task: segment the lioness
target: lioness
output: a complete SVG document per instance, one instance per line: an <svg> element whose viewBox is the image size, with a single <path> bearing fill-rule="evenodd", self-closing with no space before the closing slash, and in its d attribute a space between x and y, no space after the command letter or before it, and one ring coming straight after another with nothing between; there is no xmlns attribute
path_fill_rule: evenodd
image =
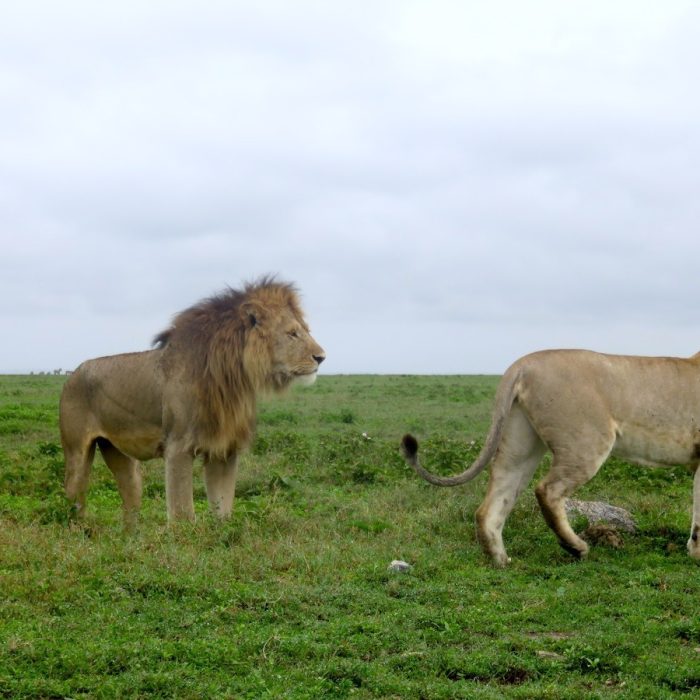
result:
<svg viewBox="0 0 700 700"><path fill-rule="evenodd" d="M453 486L470 481L493 460L487 494L476 513L477 535L482 547L496 565L503 566L509 562L502 540L502 528L520 493L526 487L546 450L553 455L551 468L535 491L543 516L565 550L578 557L586 556L589 546L571 530L564 508L565 499L578 487L591 479L611 453L646 466L690 465L695 470L693 520L687 547L691 557L700 558L700 401L700 352L690 358L646 357L610 355L581 350L547 350L523 356L507 370L497 390L492 423L481 452L473 464L458 476L442 477L429 473L419 464L417 440L409 434L402 439L402 450L407 461L421 477L438 486Z"/></svg>
<svg viewBox="0 0 700 700"><path fill-rule="evenodd" d="M175 316L170 328L156 336L153 350L99 358L84 362L67 380L60 401L60 433L65 456L65 493L79 516L84 510L89 473L97 445L117 481L127 524L133 523L140 507L142 490L139 461L159 456L165 457L165 484L168 519L194 519L192 468L194 456L203 456L205 485L210 508L221 517L229 516L233 506L238 455L250 444L254 431L257 394L268 391L280 392L294 382L312 384L325 354L309 333L294 286L266 277L240 291L231 289L198 303Z"/></svg>

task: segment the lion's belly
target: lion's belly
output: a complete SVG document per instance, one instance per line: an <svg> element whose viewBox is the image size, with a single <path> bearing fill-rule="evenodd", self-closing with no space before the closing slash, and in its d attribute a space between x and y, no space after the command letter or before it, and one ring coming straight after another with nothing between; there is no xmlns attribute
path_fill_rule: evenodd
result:
<svg viewBox="0 0 700 700"><path fill-rule="evenodd" d="M653 425L655 426L627 425L621 425L618 429L618 437L612 452L617 456L641 464L651 466L666 466L696 463L700 460L700 438L696 428Z"/></svg>
<svg viewBox="0 0 700 700"><path fill-rule="evenodd" d="M136 459L144 461L163 455L163 439L162 432L153 428L150 429L146 427L126 434L116 434L106 431L104 437L108 440L118 449L125 454Z"/></svg>

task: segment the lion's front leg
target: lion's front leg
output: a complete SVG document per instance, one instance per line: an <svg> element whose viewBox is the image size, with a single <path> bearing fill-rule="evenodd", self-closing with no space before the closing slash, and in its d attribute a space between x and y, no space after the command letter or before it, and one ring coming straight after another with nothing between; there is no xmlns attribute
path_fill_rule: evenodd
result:
<svg viewBox="0 0 700 700"><path fill-rule="evenodd" d="M175 443L167 446L165 452L165 485L168 517L168 521L181 520L195 521L195 517L193 497L193 455Z"/></svg>
<svg viewBox="0 0 700 700"><path fill-rule="evenodd" d="M204 477L208 500L212 512L222 519L231 516L235 492L238 458L235 454L224 460L208 459L204 465Z"/></svg>
<svg viewBox="0 0 700 700"><path fill-rule="evenodd" d="M690 537L687 544L688 551L691 557L696 559L700 559L700 466L696 468L694 477L693 496L693 516Z"/></svg>

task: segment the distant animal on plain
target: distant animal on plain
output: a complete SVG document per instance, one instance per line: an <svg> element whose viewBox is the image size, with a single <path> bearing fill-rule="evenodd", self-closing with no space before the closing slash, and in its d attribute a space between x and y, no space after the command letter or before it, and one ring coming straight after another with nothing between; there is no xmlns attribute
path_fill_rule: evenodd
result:
<svg viewBox="0 0 700 700"><path fill-rule="evenodd" d="M565 499L592 478L611 454L647 466L687 465L695 470L693 516L687 548L691 557L700 558L700 352L689 358L627 356L602 354L584 350L545 350L521 357L506 371L497 390L491 426L481 452L472 465L457 476L443 477L430 473L419 464L417 440L411 435L403 436L402 450L407 463L423 478L437 486L455 486L470 481L491 463L490 479L486 497L476 512L477 537L484 551L498 567L510 562L501 537L504 524L522 490L527 486L547 449L552 453L552 467L534 490L545 520L556 535L561 546L576 557L584 557L589 546L572 530L565 511Z"/></svg>
<svg viewBox="0 0 700 700"><path fill-rule="evenodd" d="M229 289L176 314L170 327L155 337L153 350L91 359L80 365L66 381L60 400L60 433L65 456L65 492L79 517L84 513L90 471L97 446L117 481L127 525L135 522L141 503L142 485L139 461L162 456L165 461L165 487L168 519L194 519L192 460L197 456L203 457L205 486L211 510L221 518L231 514L234 498L238 457L253 440L256 415L256 398L263 392L280 392L293 384L313 384L326 353L310 334L295 287L266 276L240 290Z"/></svg>

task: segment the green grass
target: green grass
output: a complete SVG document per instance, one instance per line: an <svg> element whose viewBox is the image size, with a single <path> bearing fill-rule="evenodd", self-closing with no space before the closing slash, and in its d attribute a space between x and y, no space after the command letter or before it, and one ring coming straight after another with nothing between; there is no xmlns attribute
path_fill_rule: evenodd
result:
<svg viewBox="0 0 700 700"><path fill-rule="evenodd" d="M262 404L256 444L243 460L234 517L224 524L209 518L200 471L196 471L196 524L166 526L162 464L155 460L144 465L145 501L141 525L134 536L121 532L119 499L111 475L98 458L93 473L86 526L69 525L61 491L62 461L57 428L57 406L62 377L0 377L0 697L15 698L608 698L687 698L700 693L700 570L685 553L693 481L685 469L646 470L613 459L577 497L606 500L631 510L640 526L637 535L625 535L623 549L595 546L586 562L576 562L560 549L540 516L531 489L524 493L505 527L505 541L514 563L506 571L491 568L474 541L473 514L485 491L486 474L464 487L441 490L423 483L405 467L396 450L402 433L411 429L423 439L422 451L429 467L444 472L458 470L477 453L488 423L497 377L322 376L314 387ZM390 573L386 568L392 559L404 559L414 566L407 574Z"/></svg>

